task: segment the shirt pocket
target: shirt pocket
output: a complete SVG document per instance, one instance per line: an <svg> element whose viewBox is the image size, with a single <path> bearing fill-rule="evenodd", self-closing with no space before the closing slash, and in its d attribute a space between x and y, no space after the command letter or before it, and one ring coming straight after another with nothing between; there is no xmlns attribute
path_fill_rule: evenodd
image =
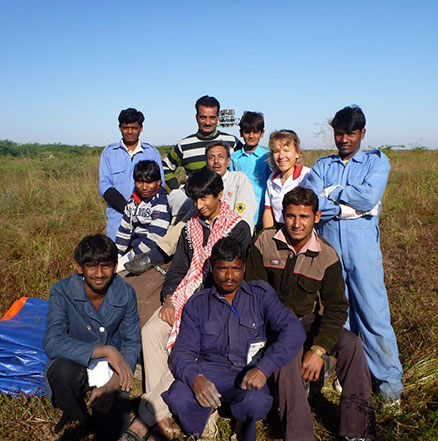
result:
<svg viewBox="0 0 438 441"><path fill-rule="evenodd" d="M111 173L113 182L115 184L117 184L124 181L126 178L126 168L121 168L120 166L115 169L113 169Z"/></svg>
<svg viewBox="0 0 438 441"><path fill-rule="evenodd" d="M245 334L248 341L252 341L260 339L266 339L266 334L264 322L259 316L255 318L249 315L241 315L239 321L240 326L245 330Z"/></svg>
<svg viewBox="0 0 438 441"><path fill-rule="evenodd" d="M300 297L301 301L296 302L294 309L294 311L297 315L302 316L310 313L314 311L316 305L319 301L320 282L316 280L304 276L300 276L297 281L298 289L298 293Z"/></svg>
<svg viewBox="0 0 438 441"><path fill-rule="evenodd" d="M216 351L225 347L225 324L224 320L212 320L204 323L201 327L201 351Z"/></svg>

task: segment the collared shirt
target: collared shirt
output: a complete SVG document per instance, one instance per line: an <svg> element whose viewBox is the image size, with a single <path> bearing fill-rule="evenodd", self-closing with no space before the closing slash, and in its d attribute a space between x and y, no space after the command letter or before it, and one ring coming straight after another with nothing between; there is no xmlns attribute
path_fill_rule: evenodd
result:
<svg viewBox="0 0 438 441"><path fill-rule="evenodd" d="M127 151L131 157L131 159L134 155L142 150L142 148L140 138L138 141L134 149L129 149L125 144L122 137L121 142L122 145Z"/></svg>
<svg viewBox="0 0 438 441"><path fill-rule="evenodd" d="M265 200L265 208L272 209L274 219L278 223L284 223L282 212L282 203L284 195L291 190L296 187L304 184L307 178L310 168L302 166L296 166L293 174L286 179L284 183L281 182L281 172L277 171L271 174L268 180L267 184Z"/></svg>
<svg viewBox="0 0 438 441"><path fill-rule="evenodd" d="M269 152L268 150L258 145L254 151L248 152L243 148L233 153L231 157L230 171L243 171L249 178L253 187L258 204L257 211L255 215L254 221L256 225L260 225L262 222L265 200L265 192L268 178L271 172L268 162Z"/></svg>
<svg viewBox="0 0 438 441"><path fill-rule="evenodd" d="M275 291L266 283L262 281L243 282L234 297L232 306L224 298L218 295L216 287L204 290L192 296L185 306L179 335L170 357L172 370L176 378L191 386L196 376L203 373L202 366L209 363L233 369L243 369L247 364L247 356L250 343L266 340L270 335L275 335L275 339L268 340L263 356L255 365L268 377L277 369L286 364L298 353L305 339L305 333L299 320L286 308L281 304Z"/></svg>
<svg viewBox="0 0 438 441"><path fill-rule="evenodd" d="M316 231L313 229L310 237L303 247L297 253L285 234L283 228L280 228L274 236L274 238L286 244L291 251L296 255L303 254L308 250L315 252L320 252L321 248Z"/></svg>

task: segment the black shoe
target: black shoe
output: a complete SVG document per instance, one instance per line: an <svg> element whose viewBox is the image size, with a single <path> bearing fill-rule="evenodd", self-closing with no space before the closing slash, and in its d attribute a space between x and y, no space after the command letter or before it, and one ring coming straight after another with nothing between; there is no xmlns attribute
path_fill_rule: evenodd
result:
<svg viewBox="0 0 438 441"><path fill-rule="evenodd" d="M145 272L155 266L156 264L152 263L148 253L143 253L135 256L133 260L125 263L125 269L131 273L135 275L139 275Z"/></svg>

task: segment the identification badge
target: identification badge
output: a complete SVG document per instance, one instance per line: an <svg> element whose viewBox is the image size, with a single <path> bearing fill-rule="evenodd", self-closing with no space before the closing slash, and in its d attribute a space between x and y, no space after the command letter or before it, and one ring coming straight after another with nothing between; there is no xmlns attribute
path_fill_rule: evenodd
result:
<svg viewBox="0 0 438 441"><path fill-rule="evenodd" d="M256 364L262 357L263 353L263 349L266 345L266 341L264 339L263 341L259 341L255 342L249 344L249 347L247 357L247 364L248 366L252 366Z"/></svg>

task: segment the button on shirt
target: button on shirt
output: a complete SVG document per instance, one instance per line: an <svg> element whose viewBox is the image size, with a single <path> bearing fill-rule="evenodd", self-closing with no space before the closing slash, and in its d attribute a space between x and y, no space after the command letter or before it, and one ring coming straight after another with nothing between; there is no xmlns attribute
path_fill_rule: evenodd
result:
<svg viewBox="0 0 438 441"><path fill-rule="evenodd" d="M247 356L250 343L265 340L268 335L276 334L276 340L268 341L263 356L256 365L266 376L270 376L275 370L286 364L297 354L305 340L305 333L299 320L286 308L281 304L275 291L266 283L262 281L243 282L230 305L227 300L219 295L215 287L204 290L192 296L185 306L180 331L171 355L172 370L176 378L191 386L196 376L202 373L202 364L209 363L226 368L243 369L247 364Z"/></svg>

